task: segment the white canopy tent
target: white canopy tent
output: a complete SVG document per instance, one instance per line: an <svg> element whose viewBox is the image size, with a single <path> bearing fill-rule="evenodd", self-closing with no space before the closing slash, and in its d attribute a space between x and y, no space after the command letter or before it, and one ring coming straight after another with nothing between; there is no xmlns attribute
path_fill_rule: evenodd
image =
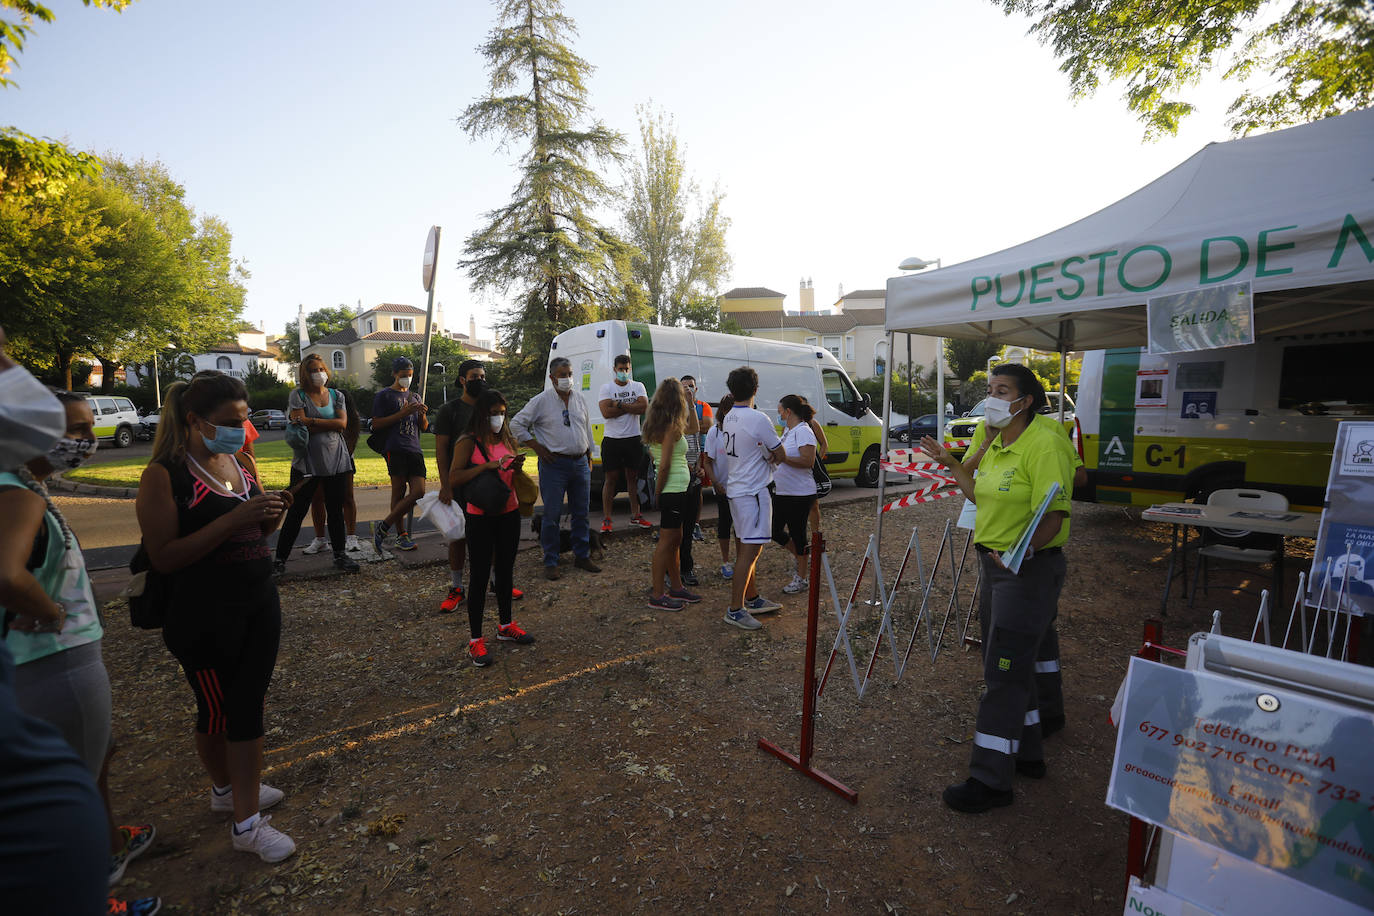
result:
<svg viewBox="0 0 1374 916"><path fill-rule="evenodd" d="M935 271L888 279L886 302L890 351L893 332L988 341L1061 352L1147 344L1146 300L1242 280L1252 283L1255 335L1374 328L1374 108L1263 135L1208 145L1177 167L1127 197L1087 217L1021 245ZM884 476L879 475L878 533L881 539Z"/></svg>

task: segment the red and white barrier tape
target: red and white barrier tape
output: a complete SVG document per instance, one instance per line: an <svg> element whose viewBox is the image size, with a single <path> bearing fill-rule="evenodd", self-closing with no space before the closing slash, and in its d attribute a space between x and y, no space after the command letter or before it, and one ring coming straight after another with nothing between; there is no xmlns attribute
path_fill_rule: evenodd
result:
<svg viewBox="0 0 1374 916"><path fill-rule="evenodd" d="M956 484L955 478L943 473L938 473L924 469L930 467L940 467L934 463L918 465L897 464L890 462L884 461L879 464L885 470L905 474L909 476L917 476L937 481L946 484Z"/></svg>
<svg viewBox="0 0 1374 916"><path fill-rule="evenodd" d="M895 509L908 507L948 497L960 495L961 490L951 489L940 492L932 493L928 490L907 495L885 505L882 511L887 512Z"/></svg>

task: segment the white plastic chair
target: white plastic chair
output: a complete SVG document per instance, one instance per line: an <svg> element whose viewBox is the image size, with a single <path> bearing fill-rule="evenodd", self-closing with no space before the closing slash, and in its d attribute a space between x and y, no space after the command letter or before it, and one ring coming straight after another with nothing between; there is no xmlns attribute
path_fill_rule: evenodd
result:
<svg viewBox="0 0 1374 916"><path fill-rule="evenodd" d="M1189 601L1191 608L1200 581L1205 596L1208 589L1207 576L1214 561L1232 564L1258 565L1271 564L1271 581L1275 606L1280 606L1282 596L1283 538L1275 534L1273 547L1266 548L1240 547L1223 544L1205 544L1197 550L1197 563ZM1213 491L1206 502L1209 507L1240 510L1286 512L1288 508L1288 499L1280 493L1253 489L1233 488ZM1234 537L1244 536L1246 528L1234 529L1215 529L1217 534ZM1244 567L1232 565L1225 569L1240 569Z"/></svg>

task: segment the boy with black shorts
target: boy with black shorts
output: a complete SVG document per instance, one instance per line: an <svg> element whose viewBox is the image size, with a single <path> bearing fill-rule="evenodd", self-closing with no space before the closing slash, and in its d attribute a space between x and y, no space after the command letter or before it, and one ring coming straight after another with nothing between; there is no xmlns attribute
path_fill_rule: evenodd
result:
<svg viewBox="0 0 1374 916"><path fill-rule="evenodd" d="M374 531L374 548L380 554L385 538L393 526L398 526L425 492L426 467L418 433L428 429L427 408L418 394L409 391L413 375L413 364L407 357L397 357L393 362L393 384L377 393L374 399L372 431L389 430L385 455L391 486L390 512ZM397 528L396 546L403 550L414 550L416 546L406 530Z"/></svg>
<svg viewBox="0 0 1374 916"><path fill-rule="evenodd" d="M640 418L648 408L647 390L643 384L633 380L631 357L622 353L614 360L615 378L601 387L599 394L599 409L605 421L601 451L604 480L602 498L603 518L601 533L612 532L611 511L622 471L631 509L631 525L647 529L653 525L642 517L637 490L637 480L644 453L640 429Z"/></svg>

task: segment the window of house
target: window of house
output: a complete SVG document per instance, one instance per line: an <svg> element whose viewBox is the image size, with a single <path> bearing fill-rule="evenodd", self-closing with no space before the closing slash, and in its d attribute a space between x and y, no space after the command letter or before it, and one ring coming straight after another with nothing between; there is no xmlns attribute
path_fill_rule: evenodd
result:
<svg viewBox="0 0 1374 916"><path fill-rule="evenodd" d="M812 346L819 346L819 338L815 336L809 336L805 338L805 344Z"/></svg>
<svg viewBox="0 0 1374 916"><path fill-rule="evenodd" d="M366 323L366 333L371 334L375 332L375 324L373 319L368 319Z"/></svg>
<svg viewBox="0 0 1374 916"><path fill-rule="evenodd" d="M838 359L841 357L841 350L842 338L839 336L824 336L823 347L828 350Z"/></svg>
<svg viewBox="0 0 1374 916"><path fill-rule="evenodd" d="M855 338L851 335L847 335L845 338L845 354L844 359L851 362L855 359L854 352L854 344Z"/></svg>
<svg viewBox="0 0 1374 916"><path fill-rule="evenodd" d="M223 371L228 371L232 369L232 360L226 356L221 356L216 359L216 369Z"/></svg>
<svg viewBox="0 0 1374 916"><path fill-rule="evenodd" d="M414 318L392 318L393 328L393 332L400 333L414 333Z"/></svg>
<svg viewBox="0 0 1374 916"><path fill-rule="evenodd" d="M336 370L342 370L346 368L346 358L343 350L335 350L332 354L332 367Z"/></svg>

